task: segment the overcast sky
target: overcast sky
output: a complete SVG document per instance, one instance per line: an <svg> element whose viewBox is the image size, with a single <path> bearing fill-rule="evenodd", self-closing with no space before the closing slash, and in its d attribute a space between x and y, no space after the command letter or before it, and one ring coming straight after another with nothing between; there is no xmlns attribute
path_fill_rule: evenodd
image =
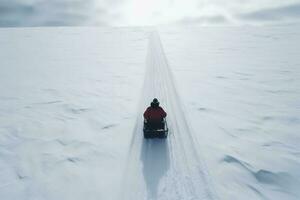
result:
<svg viewBox="0 0 300 200"><path fill-rule="evenodd" d="M150 25L173 24L195 24L206 25L227 24L232 25L255 24L275 24L296 23L300 22L300 0L201 0L0 0L0 26L54 26L93 25L116 26L137 26Z"/></svg>

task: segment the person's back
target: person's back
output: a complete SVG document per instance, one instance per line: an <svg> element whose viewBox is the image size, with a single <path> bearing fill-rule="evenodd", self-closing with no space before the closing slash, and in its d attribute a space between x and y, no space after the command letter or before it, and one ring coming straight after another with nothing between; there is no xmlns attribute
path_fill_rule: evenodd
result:
<svg viewBox="0 0 300 200"><path fill-rule="evenodd" d="M148 107L144 113L144 117L147 121L154 122L161 122L167 115L163 108L159 106L159 103L157 99L156 98L151 102L151 106Z"/></svg>

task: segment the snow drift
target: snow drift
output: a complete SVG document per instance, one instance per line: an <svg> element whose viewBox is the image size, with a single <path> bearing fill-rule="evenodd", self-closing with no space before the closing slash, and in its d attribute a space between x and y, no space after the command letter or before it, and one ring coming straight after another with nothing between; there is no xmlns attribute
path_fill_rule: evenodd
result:
<svg viewBox="0 0 300 200"><path fill-rule="evenodd" d="M299 138L300 95L299 26L272 27L171 27L159 28L159 34L145 28L44 28L0 29L0 197L8 200L25 199L106 199L244 199L298 200L300 180ZM142 140L142 113L153 98L157 96L168 113L170 136L165 140Z"/></svg>

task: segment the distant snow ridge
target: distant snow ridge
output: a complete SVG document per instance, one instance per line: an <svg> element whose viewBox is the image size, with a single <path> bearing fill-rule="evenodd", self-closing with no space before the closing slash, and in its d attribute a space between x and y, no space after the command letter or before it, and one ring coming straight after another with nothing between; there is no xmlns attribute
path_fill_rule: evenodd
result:
<svg viewBox="0 0 300 200"><path fill-rule="evenodd" d="M219 199L215 191L207 169L198 151L199 147L185 117L180 99L177 93L172 74L169 67L159 36L158 32L152 32L149 37L149 41L147 59L147 66L142 96L140 102L139 111L131 143L124 180L122 184L122 199L133 200L151 199L172 200L183 200L187 199L192 200L212 200ZM167 119L169 126L169 137L165 140L156 139L144 140L142 133L142 113L154 97L157 97L168 114Z"/></svg>

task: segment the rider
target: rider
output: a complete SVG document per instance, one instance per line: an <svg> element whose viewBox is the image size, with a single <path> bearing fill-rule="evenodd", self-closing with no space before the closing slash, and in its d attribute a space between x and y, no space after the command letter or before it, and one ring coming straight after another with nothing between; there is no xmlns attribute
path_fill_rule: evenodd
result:
<svg viewBox="0 0 300 200"><path fill-rule="evenodd" d="M159 106L159 100L158 102L157 98L154 98L150 105L146 110L144 113L144 117L147 121L156 122L161 122L167 115L167 114L163 109L163 108Z"/></svg>

